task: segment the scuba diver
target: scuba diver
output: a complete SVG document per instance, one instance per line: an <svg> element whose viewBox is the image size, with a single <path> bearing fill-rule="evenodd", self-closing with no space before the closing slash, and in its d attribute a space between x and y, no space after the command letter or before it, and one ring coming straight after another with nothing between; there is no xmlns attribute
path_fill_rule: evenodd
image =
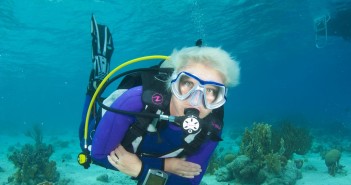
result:
<svg viewBox="0 0 351 185"><path fill-rule="evenodd" d="M239 81L240 69L238 62L231 57L228 53L220 48L202 46L201 40L196 41L196 46L184 48L178 51L174 50L172 54L159 64L148 69L134 70L130 73L123 74L118 76L123 78L116 90L102 102L92 102L93 97L101 95L100 90L105 88L115 79L108 79L108 83L104 84L109 77L108 73L113 49L112 36L106 26L98 25L92 16L93 58L93 68L90 76L85 105L83 111L83 117L79 132L82 151L78 157L78 162L86 168L92 163L111 169L119 171L130 176L140 184L166 185L179 184L200 184L202 178L205 173L211 157L221 138L223 126L224 106L227 99L228 87L238 85ZM90 124L84 123L84 117ZM99 112L99 106L103 107ZM89 112L90 108L94 111Z"/></svg>

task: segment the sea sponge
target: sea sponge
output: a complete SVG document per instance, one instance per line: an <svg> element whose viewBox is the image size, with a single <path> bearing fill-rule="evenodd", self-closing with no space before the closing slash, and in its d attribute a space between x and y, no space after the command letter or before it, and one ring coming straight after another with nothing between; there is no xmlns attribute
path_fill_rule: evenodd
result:
<svg viewBox="0 0 351 185"><path fill-rule="evenodd" d="M227 164L231 162L235 159L236 155L232 153L229 153L224 156L224 160L225 164Z"/></svg>
<svg viewBox="0 0 351 185"><path fill-rule="evenodd" d="M340 151L336 149L331 149L333 150L328 151L325 156L325 163L328 168L328 173L333 176L335 176L335 174L339 168L340 166L339 161L341 157L341 153Z"/></svg>

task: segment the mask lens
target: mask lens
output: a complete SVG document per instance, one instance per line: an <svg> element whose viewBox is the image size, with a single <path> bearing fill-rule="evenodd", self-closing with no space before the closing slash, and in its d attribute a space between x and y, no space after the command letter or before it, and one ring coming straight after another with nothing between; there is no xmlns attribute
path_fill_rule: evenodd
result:
<svg viewBox="0 0 351 185"><path fill-rule="evenodd" d="M178 99L183 100L189 97L191 93L195 90L198 85L199 82L195 79L188 75L184 72L182 72L178 74L178 75L173 81L172 79L171 86L173 94L178 98Z"/></svg>
<svg viewBox="0 0 351 185"><path fill-rule="evenodd" d="M211 109L217 108L225 103L226 99L225 101L226 90L225 86L212 85L208 84L206 84L204 90L204 95L206 108Z"/></svg>
<svg viewBox="0 0 351 185"><path fill-rule="evenodd" d="M212 109L217 108L221 106L225 103L226 89L226 87L222 84L210 81L204 81L194 75L191 74L186 72L181 72L171 82L171 86L173 94L180 100L184 100L188 98L196 92L198 91L202 91L202 95L203 101L205 105L204 106L208 109Z"/></svg>
<svg viewBox="0 0 351 185"><path fill-rule="evenodd" d="M178 86L180 94L183 96L188 95L198 87L199 83L197 80L185 74L183 75L180 76L180 77Z"/></svg>

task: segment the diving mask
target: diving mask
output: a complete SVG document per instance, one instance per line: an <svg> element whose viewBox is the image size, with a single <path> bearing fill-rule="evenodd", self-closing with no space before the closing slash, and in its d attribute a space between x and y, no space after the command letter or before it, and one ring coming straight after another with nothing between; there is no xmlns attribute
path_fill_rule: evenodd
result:
<svg viewBox="0 0 351 185"><path fill-rule="evenodd" d="M207 109L215 109L223 105L226 101L227 88L222 84L217 82L211 81L205 81L190 73L183 71L178 74L177 76L172 79L171 84L171 88L173 93L178 99L183 100L188 99L191 105L195 107L199 105L199 102L204 104Z"/></svg>

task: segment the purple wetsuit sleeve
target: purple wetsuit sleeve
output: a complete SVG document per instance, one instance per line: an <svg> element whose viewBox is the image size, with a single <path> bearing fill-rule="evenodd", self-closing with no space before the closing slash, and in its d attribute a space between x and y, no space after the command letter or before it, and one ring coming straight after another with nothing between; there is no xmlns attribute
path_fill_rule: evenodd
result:
<svg viewBox="0 0 351 185"><path fill-rule="evenodd" d="M106 163L107 155L119 145L124 137L129 127L135 120L132 116L129 116L108 111L107 111L100 121L95 133L92 144L92 156L95 161ZM122 94L111 106L111 107L128 111L139 112L143 109L144 105L143 106L141 98L142 92L142 87L140 86L131 89Z"/></svg>

